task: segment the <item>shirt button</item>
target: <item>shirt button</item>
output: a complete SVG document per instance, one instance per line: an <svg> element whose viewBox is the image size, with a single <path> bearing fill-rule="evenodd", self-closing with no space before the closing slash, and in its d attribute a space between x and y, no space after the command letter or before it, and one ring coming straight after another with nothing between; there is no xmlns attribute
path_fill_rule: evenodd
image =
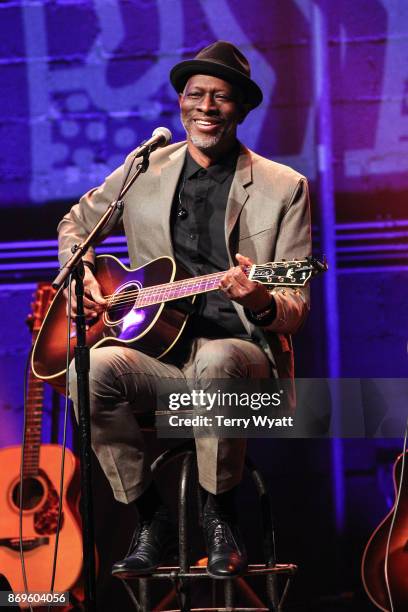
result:
<svg viewBox="0 0 408 612"><path fill-rule="evenodd" d="M190 233L189 238L193 240L195 238L195 234L191 234Z"/></svg>

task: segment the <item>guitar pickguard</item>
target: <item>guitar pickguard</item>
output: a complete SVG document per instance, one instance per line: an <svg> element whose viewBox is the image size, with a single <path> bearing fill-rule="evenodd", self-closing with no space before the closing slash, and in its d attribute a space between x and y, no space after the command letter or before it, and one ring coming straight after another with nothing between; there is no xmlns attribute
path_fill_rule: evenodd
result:
<svg viewBox="0 0 408 612"><path fill-rule="evenodd" d="M40 535L46 535L55 534L57 530L59 497L58 493L45 473L40 469L40 475L47 484L47 494L46 499L40 510L34 513L34 530ZM62 511L61 520L61 527L62 529L64 518L64 514Z"/></svg>

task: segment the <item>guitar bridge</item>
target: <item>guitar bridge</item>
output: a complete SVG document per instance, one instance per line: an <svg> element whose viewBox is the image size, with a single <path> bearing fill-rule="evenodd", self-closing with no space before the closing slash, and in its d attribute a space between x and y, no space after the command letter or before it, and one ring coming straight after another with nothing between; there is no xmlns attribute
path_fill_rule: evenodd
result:
<svg viewBox="0 0 408 612"><path fill-rule="evenodd" d="M22 545L23 551L29 551L49 543L49 537L43 536L45 537L29 538L25 538ZM0 546L4 546L14 551L20 551L20 542L19 538L4 538L0 540Z"/></svg>

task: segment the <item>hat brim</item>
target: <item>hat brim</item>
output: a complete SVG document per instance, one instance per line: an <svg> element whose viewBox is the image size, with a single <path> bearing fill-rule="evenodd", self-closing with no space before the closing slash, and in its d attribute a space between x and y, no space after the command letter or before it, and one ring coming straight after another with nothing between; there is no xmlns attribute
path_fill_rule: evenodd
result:
<svg viewBox="0 0 408 612"><path fill-rule="evenodd" d="M177 93L181 93L184 89L186 83L190 77L196 74L203 74L218 77L239 87L245 93L245 102L251 105L252 109L258 106L263 100L263 95L259 86L251 79L237 70L215 61L201 60L193 60L195 59L181 62L173 67L170 73L170 80Z"/></svg>

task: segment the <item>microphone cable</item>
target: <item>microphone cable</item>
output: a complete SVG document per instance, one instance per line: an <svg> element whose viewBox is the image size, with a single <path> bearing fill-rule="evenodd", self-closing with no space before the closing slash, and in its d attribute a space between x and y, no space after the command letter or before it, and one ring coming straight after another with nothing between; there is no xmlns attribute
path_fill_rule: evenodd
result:
<svg viewBox="0 0 408 612"><path fill-rule="evenodd" d="M67 427L69 400L69 372L70 358L71 336L71 325L72 319L71 314L72 292L72 272L68 278L67 320L67 340L66 363L65 397L64 412L63 440L62 447L59 495L58 514L56 536L54 549L52 573L50 591L53 592L55 582L58 554L59 536L61 527L62 515L62 502L64 482L65 453L66 447ZM119 197L127 181L136 159L134 155L127 172L123 179L119 193ZM48 605L48 612L51 612L51 605ZM20 546L22 549L22 540Z"/></svg>
<svg viewBox="0 0 408 612"><path fill-rule="evenodd" d="M407 419L404 437L401 466L401 475L395 503L387 539L385 554L384 569L384 575L386 587L390 605L390 612L396 612L393 603L389 578L389 560L392 534L395 524L399 504L403 487L404 474L407 450L408 428L408 419Z"/></svg>
<svg viewBox="0 0 408 612"><path fill-rule="evenodd" d="M65 395L64 410L63 438L62 445L60 476L58 515L53 560L51 583L49 592L53 592L54 588L58 555L58 550L60 530L61 529L64 481L64 475L67 434L67 427L69 403L69 372L70 358L71 336L71 324L72 320L71 313L72 289L72 272L68 278L67 320L67 340L66 363ZM48 612L51 612L51 605L48 605Z"/></svg>
<svg viewBox="0 0 408 612"><path fill-rule="evenodd" d="M20 474L19 501L19 552L25 593L28 593L28 584L26 572L24 552L23 541L23 501L24 457L26 445L27 411L27 392L29 371L33 347L31 347L26 362L24 373L23 425L23 439L21 449ZM31 603L29 606L30 612L34 612Z"/></svg>

